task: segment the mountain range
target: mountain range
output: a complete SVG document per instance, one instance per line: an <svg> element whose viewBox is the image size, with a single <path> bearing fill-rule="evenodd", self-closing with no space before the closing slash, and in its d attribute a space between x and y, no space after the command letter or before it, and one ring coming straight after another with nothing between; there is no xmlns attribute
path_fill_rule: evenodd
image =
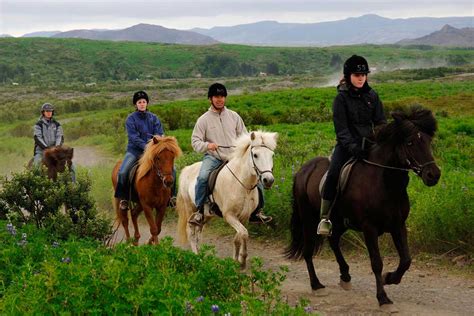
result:
<svg viewBox="0 0 474 316"><path fill-rule="evenodd" d="M391 19L372 14L330 22L310 23L281 23L273 21L268 21L224 27L214 27L209 29L197 28L186 31L166 28L158 25L140 24L119 30L75 30L64 32L37 32L23 35L26 37L32 37L81 38L99 40L154 42L199 45L207 45L221 42L237 44L273 46L319 46L346 45L367 43L372 44L391 44L395 43L408 44L410 40L416 39L438 31L446 25L454 28L472 28L473 22L473 17L450 17L436 18L422 17L402 19ZM452 39L444 41L441 36L438 41L433 40L433 45L457 46ZM469 34L467 40L458 40L458 42L469 42ZM465 37L469 30L466 34L457 36ZM449 33L449 29L442 32Z"/></svg>
<svg viewBox="0 0 474 316"><path fill-rule="evenodd" d="M398 42L398 44L405 45L423 45L440 46L463 47L474 47L474 27L468 27L460 29L453 27L449 25L445 25L441 30L434 32L422 37L415 39L406 39Z"/></svg>

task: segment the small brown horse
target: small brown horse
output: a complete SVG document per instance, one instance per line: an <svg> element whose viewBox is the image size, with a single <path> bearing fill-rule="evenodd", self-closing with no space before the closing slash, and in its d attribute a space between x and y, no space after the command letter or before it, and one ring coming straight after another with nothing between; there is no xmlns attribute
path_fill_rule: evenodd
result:
<svg viewBox="0 0 474 316"><path fill-rule="evenodd" d="M170 136L164 137L154 136L148 143L143 154L139 160L137 172L134 182L134 186L138 194L139 201L131 211L131 215L134 228L134 244L138 244L140 236L137 220L139 214L144 211L147 220L150 227L151 236L149 240L149 244L156 244L158 241L158 236L161 231L161 226L165 211L171 196L171 188L174 182L173 171L174 159L182 154L182 152L175 138ZM114 205L119 222L123 225L127 240L131 239L128 226L128 216L127 211L121 212L119 206L119 199L115 198ZM117 184L117 178L121 163L120 160L115 166L112 173L112 182L115 191ZM154 219L153 215L153 209L157 211Z"/></svg>
<svg viewBox="0 0 474 316"><path fill-rule="evenodd" d="M430 110L412 107L408 113L397 112L392 114L394 121L382 127L376 134L376 143L371 149L367 160L356 162L353 168L345 190L339 195L333 207L330 218L333 224L332 236L327 237L339 265L341 286L346 289L350 289L350 280L349 267L344 258L339 246L340 238L348 228L363 232L376 282L376 296L380 305L392 304L384 289L384 284L399 284L403 275L411 264L407 240L407 231L405 222L408 216L410 207L407 189L409 180L408 171L412 170L421 177L426 186L433 186L438 182L441 173L432 156L431 142L437 127L436 121ZM319 251L323 241L322 237L316 234L316 228L320 219L320 200L319 183L330 162L324 157L317 157L303 165L294 178L293 193L293 212L291 220L291 244L286 250L286 257L294 259L305 259L312 289L317 290L324 287L316 276L312 259L313 255ZM394 271L382 275L383 264L378 247L378 236L386 232L390 233L400 258L398 268Z"/></svg>
<svg viewBox="0 0 474 316"><path fill-rule="evenodd" d="M55 181L57 178L57 174L65 171L67 166L70 172L72 167L72 163L74 148L63 145L61 146L56 146L48 148L44 150L43 155L42 164L47 168L48 178L49 178ZM33 159L31 159L28 164L28 168L31 168L33 165Z"/></svg>

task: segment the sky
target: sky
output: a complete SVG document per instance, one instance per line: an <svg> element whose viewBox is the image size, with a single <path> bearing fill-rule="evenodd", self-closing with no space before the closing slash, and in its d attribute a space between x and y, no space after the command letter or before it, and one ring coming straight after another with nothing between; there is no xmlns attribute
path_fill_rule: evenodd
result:
<svg viewBox="0 0 474 316"><path fill-rule="evenodd" d="M66 31L76 29L123 29L139 23L145 23L159 25L169 28L184 30L196 27L209 28L216 26L230 26L267 20L296 23L313 23L338 20L369 14L375 14L389 18L430 17L473 16L473 0L373 0L225 0L218 1L206 0L120 0L116 1L108 0L0 0L0 34L7 34L17 36L36 31Z"/></svg>

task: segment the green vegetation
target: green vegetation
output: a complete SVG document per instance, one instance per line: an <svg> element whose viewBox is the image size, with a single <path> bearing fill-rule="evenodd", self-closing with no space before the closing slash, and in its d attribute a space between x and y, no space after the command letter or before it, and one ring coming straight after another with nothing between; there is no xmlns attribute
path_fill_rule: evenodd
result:
<svg viewBox="0 0 474 316"><path fill-rule="evenodd" d="M58 242L42 231L28 225L18 230L12 225L0 220L0 241L2 245L0 252L0 313L9 315L26 314L54 315L59 314L178 315L222 315L226 314L237 315L305 315L304 301L294 308L287 305L280 295L279 287L285 278L285 270L275 272L263 270L261 261L254 259L248 273L241 273L238 264L230 259L218 259L212 250L205 247L199 255L173 247L170 238L163 239L158 246L132 247L124 243L108 249L97 242L84 239Z"/></svg>
<svg viewBox="0 0 474 316"><path fill-rule="evenodd" d="M430 47L403 47L392 45L337 46L322 48L272 47L262 47L222 44L207 46L194 46L151 43L98 41L78 39L28 38L0 38L0 83L38 84L42 85L78 82L88 83L106 81L117 81L176 78L187 78L199 76L208 77L219 77L254 76L262 72L272 75L288 75L303 74L322 75L339 71L344 60L354 53L363 55L369 59L372 66L380 71L404 68L430 68L440 66L458 66L473 65L474 50Z"/></svg>

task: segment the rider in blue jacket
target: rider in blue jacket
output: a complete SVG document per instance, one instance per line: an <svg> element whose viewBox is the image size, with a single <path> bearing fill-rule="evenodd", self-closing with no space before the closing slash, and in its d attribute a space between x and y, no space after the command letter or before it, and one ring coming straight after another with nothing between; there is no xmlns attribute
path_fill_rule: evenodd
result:
<svg viewBox="0 0 474 316"><path fill-rule="evenodd" d="M129 191L126 183L130 170L144 152L147 142L155 135L163 136L164 132L162 124L159 118L154 114L148 111L147 108L149 102L149 98L146 92L142 91L138 91L133 96L133 101L136 111L132 113L127 117L125 125L128 137L127 151L124 158L119 171L117 185L115 193L115 197L121 199L119 206L122 211L128 210Z"/></svg>

